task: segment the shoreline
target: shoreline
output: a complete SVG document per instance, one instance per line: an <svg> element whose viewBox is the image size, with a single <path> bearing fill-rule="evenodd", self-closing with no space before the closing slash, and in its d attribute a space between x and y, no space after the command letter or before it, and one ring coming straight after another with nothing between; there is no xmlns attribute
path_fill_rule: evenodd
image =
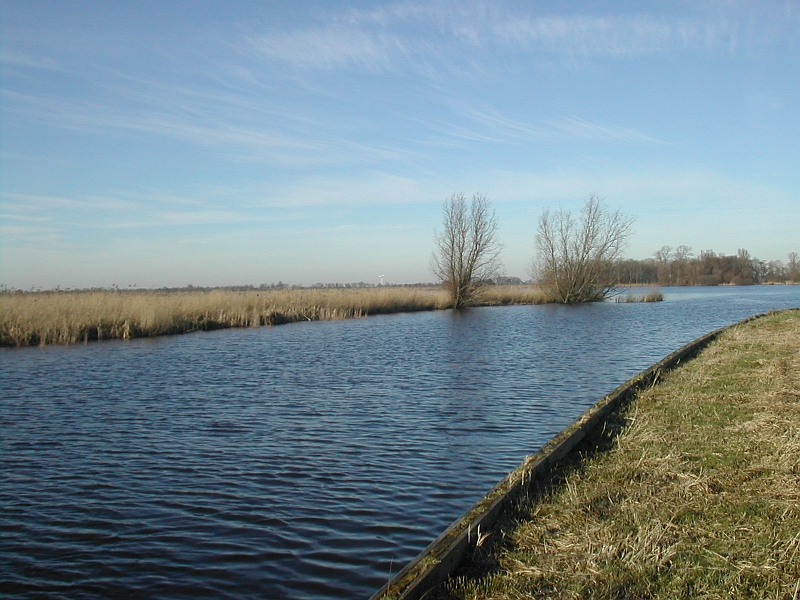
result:
<svg viewBox="0 0 800 600"><path fill-rule="evenodd" d="M0 347L16 347L77 344L103 340L120 340L171 335L231 328L271 326L305 321L336 320L450 308L446 292L440 287L404 286L385 286L366 288L314 288L262 290L210 289L180 290L85 290L0 293ZM474 307L548 304L553 302L537 284L488 286L482 288ZM619 303L660 301L664 298L659 287L633 284L619 287L619 293L605 300ZM648 288L654 292L645 296L636 292Z"/></svg>
<svg viewBox="0 0 800 600"><path fill-rule="evenodd" d="M796 597L800 588L800 485L800 308L757 316L709 334L682 349L676 368L657 372L635 394L619 403L573 450L554 460L545 473L532 473L530 465L574 433L609 397L604 398L485 497L499 513L478 532L473 528L477 505L447 531L462 523L469 537L463 558L437 553L435 542L403 571L412 576L400 586L389 585L373 597L415 598L429 589L424 597L434 600L535 597L540 598L587 597L597 598L640 597ZM498 491L503 483L527 476L527 485L499 509ZM414 564L428 572L449 561L445 571L453 573L444 584L441 575L420 586L420 572L410 573Z"/></svg>

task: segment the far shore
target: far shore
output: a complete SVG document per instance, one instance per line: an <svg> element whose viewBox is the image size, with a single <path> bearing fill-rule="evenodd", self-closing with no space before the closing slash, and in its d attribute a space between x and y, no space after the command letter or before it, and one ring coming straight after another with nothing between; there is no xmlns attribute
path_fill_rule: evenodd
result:
<svg viewBox="0 0 800 600"><path fill-rule="evenodd" d="M448 307L448 296L440 287L403 287L382 286L369 288L322 288L271 290L123 291L111 290L97 291L14 293L0 294L0 346L19 346L83 343L96 340L138 338L234 327L255 327L304 321L333 320L365 317L371 315L444 309ZM489 286L481 289L476 304L480 306L546 303L545 294L537 286Z"/></svg>
<svg viewBox="0 0 800 600"><path fill-rule="evenodd" d="M447 292L440 286L409 285L405 286L384 285L372 287L324 287L275 289L235 288L127 289L53 290L28 292L4 289L0 294L0 347L16 347L42 345L86 343L90 341L150 337L228 328L269 326L304 321L339 320L385 314L450 309ZM491 285L480 288L471 306L539 305L553 302L551 296L537 284ZM660 285L625 283L606 300L621 302L657 302L663 300ZM794 285L798 282L757 284L760 285ZM650 293L638 293L639 289L650 289Z"/></svg>

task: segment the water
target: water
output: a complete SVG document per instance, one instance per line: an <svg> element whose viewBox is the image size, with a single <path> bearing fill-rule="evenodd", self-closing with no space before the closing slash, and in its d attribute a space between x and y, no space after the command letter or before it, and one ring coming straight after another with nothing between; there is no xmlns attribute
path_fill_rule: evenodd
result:
<svg viewBox="0 0 800 600"><path fill-rule="evenodd" d="M800 286L777 287L667 289L665 303L491 308L384 316L353 321L309 323L67 347L0 350L0 592L17 597L126 598L367 598L514 467L608 391L678 347L715 328L768 309L800 306Z"/></svg>

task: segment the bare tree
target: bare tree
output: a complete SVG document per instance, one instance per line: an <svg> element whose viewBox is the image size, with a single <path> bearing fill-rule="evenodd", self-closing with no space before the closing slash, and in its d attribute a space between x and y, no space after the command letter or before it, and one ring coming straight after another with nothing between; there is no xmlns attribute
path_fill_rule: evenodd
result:
<svg viewBox="0 0 800 600"><path fill-rule="evenodd" d="M453 308L460 308L473 302L479 288L490 280L499 270L501 266L499 257L502 247L497 238L498 223L495 213L491 210L485 194L474 194L469 208L464 193L456 193L446 200L443 207L444 212L443 231L435 235L436 249L431 258L431 270L443 283L450 295Z"/></svg>
<svg viewBox="0 0 800 600"><path fill-rule="evenodd" d="M800 258L796 252L790 252L788 255L788 277L792 282L796 282L800 281Z"/></svg>
<svg viewBox="0 0 800 600"><path fill-rule="evenodd" d="M668 264L671 258L672 252L672 247L667 245L663 246L657 251L654 254L655 259L661 264L666 265Z"/></svg>
<svg viewBox="0 0 800 600"><path fill-rule="evenodd" d="M672 254L672 246L665 245L653 254L658 263L658 279L662 282L666 282L671 285L672 281L672 271L670 262Z"/></svg>
<svg viewBox="0 0 800 600"><path fill-rule="evenodd" d="M555 302L570 304L602 300L611 294L618 282L618 274L613 264L621 255L631 231L633 219L625 216L618 210L611 213L594 193L586 202L578 219L574 218L570 212L560 209L553 213L547 208L540 217L537 238L537 260L534 264L533 274Z"/></svg>
<svg viewBox="0 0 800 600"><path fill-rule="evenodd" d="M684 245L679 245L675 250L674 254L677 271L676 278L677 285L688 285L688 264L693 255L691 247Z"/></svg>

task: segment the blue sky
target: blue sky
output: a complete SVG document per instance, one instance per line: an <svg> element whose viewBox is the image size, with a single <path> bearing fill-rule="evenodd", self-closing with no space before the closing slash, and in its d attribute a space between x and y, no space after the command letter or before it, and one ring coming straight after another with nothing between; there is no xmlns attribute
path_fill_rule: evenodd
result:
<svg viewBox="0 0 800 600"><path fill-rule="evenodd" d="M49 2L2 0L2 137L0 141L0 282L13 287L213 285L369 281L410 282L434 280L428 267L444 199L454 192L486 192L498 215L506 273L524 278L533 255L537 218L545 207L578 209L592 192L636 219L627 256L644 259L665 244L734 255L739 247L764 260L786 259L787 252L800 251L800 2L422 2L168 2Z"/></svg>

